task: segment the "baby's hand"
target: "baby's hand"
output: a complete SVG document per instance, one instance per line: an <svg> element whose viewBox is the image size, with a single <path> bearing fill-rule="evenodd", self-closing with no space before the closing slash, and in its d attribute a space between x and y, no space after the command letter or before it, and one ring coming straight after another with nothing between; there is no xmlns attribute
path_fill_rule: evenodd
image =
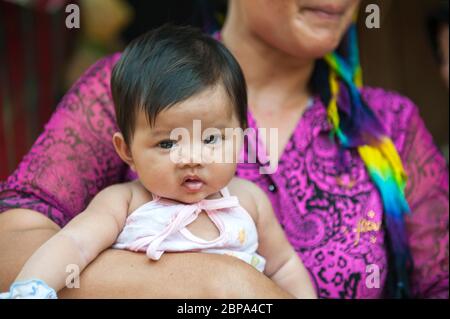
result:
<svg viewBox="0 0 450 319"><path fill-rule="evenodd" d="M19 281L12 284L9 292L3 293L0 294L0 299L57 299L57 296L55 290L49 287L46 283L41 280L33 279L34 280Z"/></svg>

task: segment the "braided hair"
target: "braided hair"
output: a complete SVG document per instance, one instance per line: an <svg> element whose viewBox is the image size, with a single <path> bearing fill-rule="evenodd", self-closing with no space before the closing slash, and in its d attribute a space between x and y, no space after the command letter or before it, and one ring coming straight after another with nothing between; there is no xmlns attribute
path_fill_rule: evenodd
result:
<svg viewBox="0 0 450 319"><path fill-rule="evenodd" d="M331 138L337 142L341 149L356 149L364 163L371 178L382 198L384 211L383 222L385 226L389 265L387 291L388 296L394 298L405 298L410 297L409 277L412 267L412 259L408 243L404 218L410 211L404 192L407 179L400 157L392 141L386 134L379 120L366 103L361 95L361 89L363 85L357 38L356 15L354 20L338 49L317 62L311 85L313 90L318 93L322 101L327 107L328 118L332 126ZM349 98L342 98L343 94Z"/></svg>

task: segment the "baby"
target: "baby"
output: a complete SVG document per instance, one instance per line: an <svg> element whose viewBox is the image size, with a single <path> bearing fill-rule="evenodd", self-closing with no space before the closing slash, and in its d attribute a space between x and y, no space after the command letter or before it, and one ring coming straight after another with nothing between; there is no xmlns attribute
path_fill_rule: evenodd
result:
<svg viewBox="0 0 450 319"><path fill-rule="evenodd" d="M104 250L110 247L145 252L150 259L158 260L164 252L183 252L190 251L231 255L248 263L271 278L282 288L297 298L315 298L315 293L307 272L298 256L286 239L264 192L250 182L234 177L243 139L242 129L246 129L247 97L245 81L238 63L222 44L190 27L163 26L138 38L129 45L113 70L111 84L119 131L113 135L113 144L118 154L138 176L137 180L107 187L94 197L88 207L34 253L26 263L8 293L3 294L3 298L57 298L56 292L63 288L66 282L66 266L77 265L81 271Z"/></svg>

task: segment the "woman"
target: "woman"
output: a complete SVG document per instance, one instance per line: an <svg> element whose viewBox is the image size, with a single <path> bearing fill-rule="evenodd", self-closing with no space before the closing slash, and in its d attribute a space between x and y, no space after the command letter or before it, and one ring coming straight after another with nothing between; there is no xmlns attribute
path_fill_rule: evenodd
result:
<svg viewBox="0 0 450 319"><path fill-rule="evenodd" d="M254 181L267 192L288 238L308 269L319 296L325 298L378 298L387 296L448 297L448 175L444 160L435 147L414 105L403 97L378 89L360 88L360 77L353 28L349 28L359 0L282 0L244 0L229 2L229 11L220 38L240 62L248 83L250 127L278 128L279 169L273 174L259 174L261 163L240 165L237 175ZM0 287L4 292L24 262L38 246L86 206L91 198L107 185L134 178L112 149L111 136L116 129L109 85L111 69L118 58L118 54L100 61L88 70L64 98L45 130L17 170L2 187L0 198L2 210L16 208L0 214L0 277L5 278ZM272 282L231 258L198 254L172 254L155 264L149 264L142 255L108 249L82 273L80 289L66 289L60 297L285 297ZM213 267L220 269L222 277L214 276ZM264 143L260 142L257 151L264 154ZM406 192L404 168L409 177ZM188 273L189 280L178 281ZM410 209L411 215L403 217Z"/></svg>

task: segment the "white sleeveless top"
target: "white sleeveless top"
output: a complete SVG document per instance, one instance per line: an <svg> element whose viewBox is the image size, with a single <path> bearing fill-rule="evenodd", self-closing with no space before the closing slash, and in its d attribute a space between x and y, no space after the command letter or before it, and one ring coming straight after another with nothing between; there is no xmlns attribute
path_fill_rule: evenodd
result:
<svg viewBox="0 0 450 319"><path fill-rule="evenodd" d="M112 248L146 252L149 259L158 260L164 252L185 252L190 251L231 255L240 259L250 264L262 272L265 265L265 259L256 253L258 246L258 235L254 221L247 211L241 206L236 196L230 196L228 188L221 189L222 198L210 200L206 199L194 204L185 204L152 195L154 199L138 208L127 217L125 226ZM218 237L210 241L200 238L191 233L186 227L196 219L201 211L205 211L220 232Z"/></svg>

